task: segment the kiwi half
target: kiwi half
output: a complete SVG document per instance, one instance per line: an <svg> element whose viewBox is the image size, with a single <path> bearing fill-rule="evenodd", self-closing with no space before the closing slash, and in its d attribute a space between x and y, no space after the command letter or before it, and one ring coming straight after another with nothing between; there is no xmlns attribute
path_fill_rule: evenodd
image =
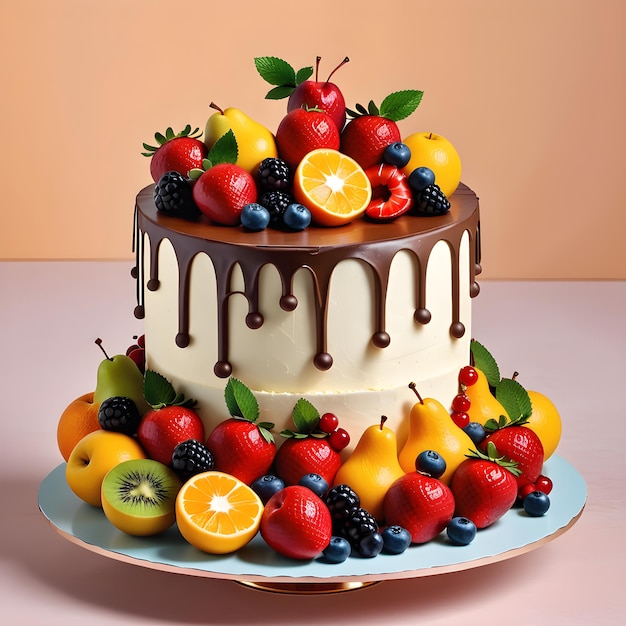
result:
<svg viewBox="0 0 626 626"><path fill-rule="evenodd" d="M130 535L143 536L153 535L163 532L175 523L175 501L182 484L175 472L164 464L152 459L133 459L121 463L111 469L106 475L102 483L101 493L103 511L110 522L120 530Z"/></svg>

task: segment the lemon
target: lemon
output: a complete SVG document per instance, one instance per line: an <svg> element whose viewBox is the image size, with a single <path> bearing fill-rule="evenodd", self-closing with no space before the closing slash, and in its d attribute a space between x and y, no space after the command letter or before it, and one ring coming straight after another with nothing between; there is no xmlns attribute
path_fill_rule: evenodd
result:
<svg viewBox="0 0 626 626"><path fill-rule="evenodd" d="M534 431L541 441L544 449L544 460L546 460L553 454L557 447L561 437L562 431L562 423L559 412L551 400L544 395L538 392L529 390L528 392L532 405L532 413L529 419L525 425L529 428Z"/></svg>

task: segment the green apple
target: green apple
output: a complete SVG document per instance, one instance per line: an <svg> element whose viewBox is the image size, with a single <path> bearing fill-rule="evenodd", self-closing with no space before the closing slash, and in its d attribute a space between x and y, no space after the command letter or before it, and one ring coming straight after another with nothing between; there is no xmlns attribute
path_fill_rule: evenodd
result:
<svg viewBox="0 0 626 626"><path fill-rule="evenodd" d="M276 158L278 155L274 136L266 127L252 119L240 110L235 108L227 108L223 110L211 102L211 107L217 111L208 118L205 129L204 142L209 151L217 140L231 130L236 137L238 149L238 156L236 164L255 176L260 164L265 158L271 157Z"/></svg>
<svg viewBox="0 0 626 626"><path fill-rule="evenodd" d="M101 340L96 340L97 345L101 348L106 357L100 364L97 371L97 382L94 394L94 402L99 404L108 398L118 396L127 397L133 400L142 415L146 413L150 408L143 395L143 376L135 363L130 357L121 354L109 357L101 344Z"/></svg>

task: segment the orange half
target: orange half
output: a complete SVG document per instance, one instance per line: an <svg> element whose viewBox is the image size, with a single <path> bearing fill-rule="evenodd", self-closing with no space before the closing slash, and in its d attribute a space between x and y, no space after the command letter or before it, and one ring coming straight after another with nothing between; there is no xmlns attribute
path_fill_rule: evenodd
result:
<svg viewBox="0 0 626 626"><path fill-rule="evenodd" d="M371 199L372 191L370 181L361 166L351 158L336 150L323 148L311 151L300 162L294 175L293 191L295 199L310 210L314 223L325 226L338 226L352 221L363 214Z"/></svg>
<svg viewBox="0 0 626 626"><path fill-rule="evenodd" d="M224 554L236 551L246 545L256 534L259 528L263 509L262 501L250 487L235 477L219 471L209 471L192 476L183 486L177 495L176 504L176 522L183 537L192 545L205 552L213 554Z"/></svg>

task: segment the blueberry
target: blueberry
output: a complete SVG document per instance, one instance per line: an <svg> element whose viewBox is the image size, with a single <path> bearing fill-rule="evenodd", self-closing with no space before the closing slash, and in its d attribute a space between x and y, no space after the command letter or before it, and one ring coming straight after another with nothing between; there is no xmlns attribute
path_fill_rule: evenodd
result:
<svg viewBox="0 0 626 626"><path fill-rule="evenodd" d="M475 538L477 531L475 524L470 520L464 517L454 517L449 523L446 529L448 537L454 545L463 546L470 544Z"/></svg>
<svg viewBox="0 0 626 626"><path fill-rule="evenodd" d="M408 178L408 182L409 186L414 193L420 192L430 185L434 184L435 180L435 174L430 168L421 166L411 172Z"/></svg>
<svg viewBox="0 0 626 626"><path fill-rule="evenodd" d="M250 486L260 498L264 504L276 493L282 490L286 486L283 480L276 476L271 474L267 474L258 478L252 482Z"/></svg>
<svg viewBox="0 0 626 626"><path fill-rule="evenodd" d="M309 209L301 204L297 203L292 203L287 206L283 215L283 222L290 230L299 231L306 229L311 223L311 214Z"/></svg>
<svg viewBox="0 0 626 626"><path fill-rule="evenodd" d="M383 156L383 160L387 163L396 167L401 168L407 165L411 157L411 152L409 146L401 142L395 142L386 147Z"/></svg>
<svg viewBox="0 0 626 626"><path fill-rule="evenodd" d="M537 490L528 494L523 501L523 506L527 514L530 516L536 517L544 515L548 510L550 506L550 500L547 494Z"/></svg>
<svg viewBox="0 0 626 626"><path fill-rule="evenodd" d="M444 474L446 470L446 462L444 458L434 450L425 450L418 455L415 464L417 471L427 474L435 478L438 478Z"/></svg>
<svg viewBox="0 0 626 626"><path fill-rule="evenodd" d="M328 545L323 551L323 555L327 561L334 564L343 562L350 556L351 550L350 544L345 538L338 536L332 536Z"/></svg>
<svg viewBox="0 0 626 626"><path fill-rule="evenodd" d="M382 550L384 546L384 541L380 532L374 532L364 536L359 542L357 546L357 551L360 556L366 558L372 558L378 555Z"/></svg>
<svg viewBox="0 0 626 626"><path fill-rule="evenodd" d="M486 436L486 432L484 426L478 422L469 422L465 428L463 428L464 432L469 436L473 443L477 445L483 441Z"/></svg>
<svg viewBox="0 0 626 626"><path fill-rule="evenodd" d="M408 548L411 543L411 535L408 530L398 525L387 526L382 532L383 542L383 547L386 553L393 554L401 554Z"/></svg>
<svg viewBox="0 0 626 626"><path fill-rule="evenodd" d="M321 475L314 473L308 473L300 479L299 484L308 488L321 498L324 498L329 488L327 481Z"/></svg>
<svg viewBox="0 0 626 626"><path fill-rule="evenodd" d="M260 231L265 229L269 225L270 219L270 214L268 209L257 203L249 203L244 206L240 216L241 224L247 229L253 231Z"/></svg>

